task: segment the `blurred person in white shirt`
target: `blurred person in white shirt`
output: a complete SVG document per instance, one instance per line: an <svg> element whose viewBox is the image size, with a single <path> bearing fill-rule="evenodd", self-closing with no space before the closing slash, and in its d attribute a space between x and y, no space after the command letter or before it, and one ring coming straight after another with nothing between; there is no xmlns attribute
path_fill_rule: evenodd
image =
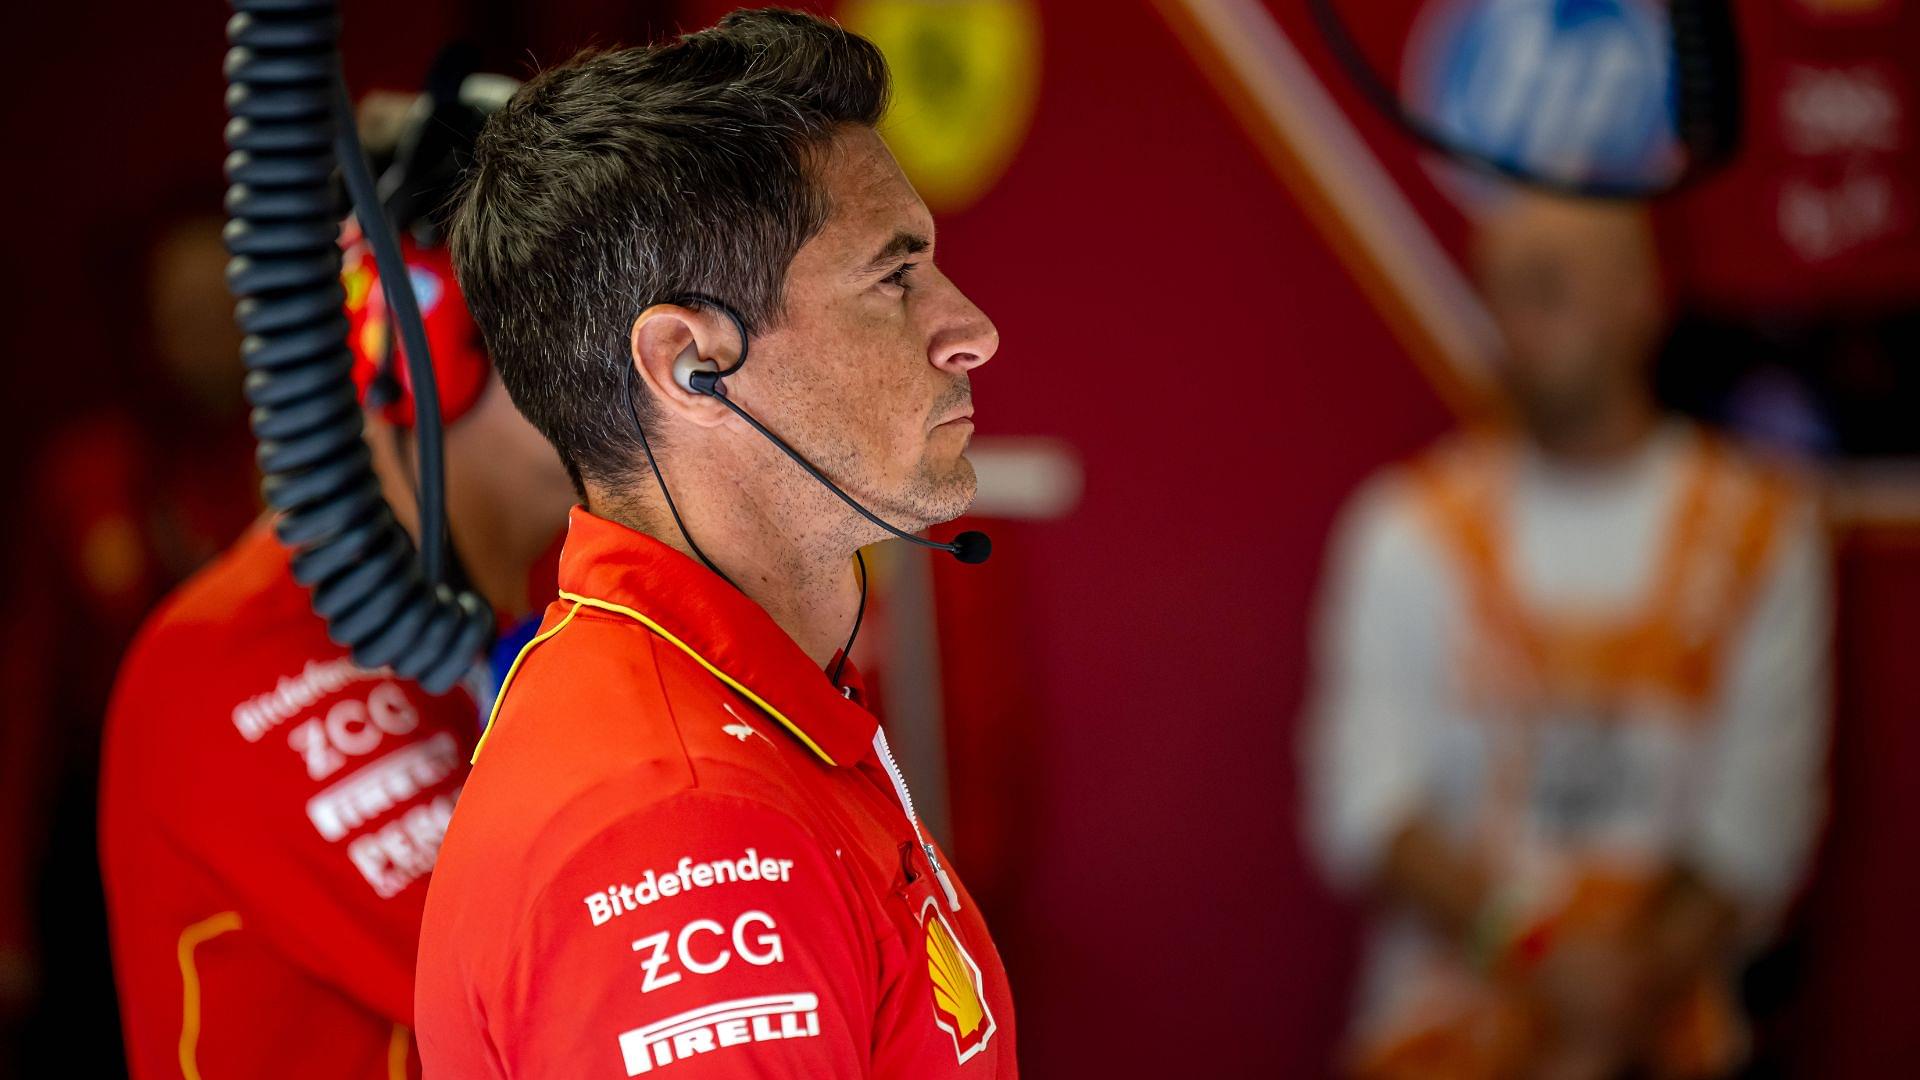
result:
<svg viewBox="0 0 1920 1080"><path fill-rule="evenodd" d="M1641 207L1518 196L1481 226L1474 267L1507 346L1498 366L1511 406L1507 423L1454 435L1412 462L1383 471L1354 496L1337 530L1325 580L1305 749L1311 839L1331 880L1377 902L1346 1070L1375 1077L1719 1076L1738 1066L1746 1044L1732 983L1741 957L1759 944L1800 883L1822 818L1829 701L1830 580L1820 515L1791 476L1658 409L1648 374L1667 319L1651 230Z"/></svg>

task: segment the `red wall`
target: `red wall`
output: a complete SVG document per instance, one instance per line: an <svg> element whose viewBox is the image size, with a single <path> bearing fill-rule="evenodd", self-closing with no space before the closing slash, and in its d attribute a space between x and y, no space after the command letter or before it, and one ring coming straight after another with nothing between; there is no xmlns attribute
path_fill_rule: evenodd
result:
<svg viewBox="0 0 1920 1080"><path fill-rule="evenodd" d="M1303 680L1306 617L1328 522L1344 495L1370 468L1417 445L1446 421L1438 402L1244 138L1155 10L1139 2L1047 6L1039 108L1024 146L1002 181L975 207L941 220L941 263L999 323L1003 350L974 380L982 433L1062 437L1086 463L1085 498L1069 520L999 529L996 562L947 574L996 589L996 574L1018 575L1027 592L1014 625L975 632L1012 635L1038 649L1030 701L1013 707L1039 718L1012 773L1044 777L1013 920L999 930L1018 986L1024 1064L1037 1076L1267 1075L1317 1072L1345 1009L1348 922L1319 887L1297 843L1292 733Z"/></svg>
<svg viewBox="0 0 1920 1080"><path fill-rule="evenodd" d="M1306 629L1326 531L1338 504L1367 471L1416 447L1451 422L1437 397L1149 3L1047 3L1039 108L1023 147L1000 183L975 207L941 217L943 266L1000 324L1004 348L975 381L982 433L1056 435L1079 449L1088 473L1084 501L1067 521L1000 527L994 564L941 570L944 597L969 589L1014 597L995 622L968 626L999 658L1018 642L1030 692L998 710L969 700L949 722L1031 725L1003 738L1003 763L955 779L960 851L967 852L968 792L994 792L1032 811L997 928L1018 986L1024 1062L1035 1075L1301 1075L1324 1071L1346 1007L1354 914L1324 892L1300 851L1293 738L1305 674ZM1920 678L1902 659L1912 628L1915 549L1845 545L1838 775L1833 840L1799 935L1803 970L1784 1048L1808 1075L1878 1075L1872 1063L1920 1049L1903 1019L1920 1000L1906 982L1920 956L1912 875L1898 868L1900 836L1920 819L1907 721ZM1778 290L1899 262L1901 247L1835 267L1786 263L1764 235L1778 154L1762 154L1677 209L1680 284L1729 305L1745 279ZM1466 223L1435 190L1413 151L1333 79L1330 85L1447 248L1461 250ZM1298 3L1272 4L1296 44L1324 73L1330 70ZM1756 49L1794 37L1771 23L1747 31ZM1777 86L1780 60L1754 53L1762 89Z"/></svg>
<svg viewBox="0 0 1920 1080"><path fill-rule="evenodd" d="M1304 678L1305 630L1326 531L1338 504L1367 471L1418 446L1449 422L1438 400L1146 0L1061 0L1046 3L1038 107L1024 145L1004 177L976 206L941 219L942 265L999 322L1004 348L975 381L982 434L1059 436L1077 448L1086 466L1085 498L1072 518L999 528L995 561L941 582L1015 600L1014 618L984 628L1017 652L1030 694L1004 711L1022 721L1003 743L1004 773L961 785L1004 790L1028 818L1028 834L1004 885L998 931L1017 985L1024 1062L1032 1076L1297 1075L1320 1073L1346 1007L1352 916L1324 893L1299 849L1293 738ZM116 252L75 238L171 185L214 178L219 158L218 4L200 16L170 6L125 5L126 24L93 14L81 29L61 9L30 8L18 39L41 44L13 61L5 129L34 167L13 177L11 239L43 285L12 292L5 339L17 385L0 451L18 451L47 413L72 409L77 384L115 371L114 313L48 285ZM1819 1075L1883 1075L1888 1053L1913 1051L1916 880L1903 840L1920 821L1914 728L1920 678L1905 649L1920 596L1920 552L1899 546L1848 562L1837 830L1815 898L1803 1050ZM584 2L521 12L513 3L349 5L348 38L355 82L403 81L422 68L439 37L464 24L513 30L549 61L579 42L632 40L644 31L634 6ZM1450 245L1461 224L1420 181L1411 154L1364 114L1359 119Z"/></svg>

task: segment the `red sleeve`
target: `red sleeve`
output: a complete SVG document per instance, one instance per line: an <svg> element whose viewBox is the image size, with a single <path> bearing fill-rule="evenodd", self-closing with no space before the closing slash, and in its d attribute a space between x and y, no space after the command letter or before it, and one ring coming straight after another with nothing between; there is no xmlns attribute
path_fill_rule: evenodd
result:
<svg viewBox="0 0 1920 1080"><path fill-rule="evenodd" d="M876 1012L875 947L848 869L789 816L752 800L695 790L608 824L572 855L539 894L520 934L508 978L508 1016L491 1021L510 1076L519 1078L639 1077L671 1064L674 1080L704 1077L854 1077L867 1074Z"/></svg>
<svg viewBox="0 0 1920 1080"><path fill-rule="evenodd" d="M284 959L378 1015L411 1024L413 970L427 881L471 753L472 705L463 693L434 698L405 680L392 677L359 678L331 686L322 661L290 669L331 688L303 708L283 711L195 718L196 727L216 729L171 778L179 787L177 803L164 807L166 830L188 859L202 867L241 916L244 926L264 936Z"/></svg>

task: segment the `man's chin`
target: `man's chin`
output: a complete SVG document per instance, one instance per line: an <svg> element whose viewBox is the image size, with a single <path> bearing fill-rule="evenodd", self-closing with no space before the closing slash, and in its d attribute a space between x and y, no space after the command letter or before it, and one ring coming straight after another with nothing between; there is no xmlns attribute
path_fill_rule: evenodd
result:
<svg viewBox="0 0 1920 1080"><path fill-rule="evenodd" d="M912 519L914 523L909 532L954 520L967 512L975 500L978 484L974 466L963 455L934 469L929 469L903 504L909 509L901 516Z"/></svg>
<svg viewBox="0 0 1920 1080"><path fill-rule="evenodd" d="M962 454L956 459L942 492L947 498L948 505L942 508L945 512L938 520L942 523L953 520L967 513L975 501L978 491L978 479L973 463Z"/></svg>

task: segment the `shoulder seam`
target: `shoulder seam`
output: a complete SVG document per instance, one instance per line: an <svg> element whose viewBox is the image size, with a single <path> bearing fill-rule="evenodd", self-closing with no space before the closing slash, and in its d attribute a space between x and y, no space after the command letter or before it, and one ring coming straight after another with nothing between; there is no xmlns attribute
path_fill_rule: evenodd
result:
<svg viewBox="0 0 1920 1080"><path fill-rule="evenodd" d="M469 761L470 766L475 765L488 739L495 730L515 678L520 672L522 666L542 644L558 636L578 615L581 605L575 604L565 617L551 628L531 638L516 656L495 692L493 704Z"/></svg>
<svg viewBox="0 0 1920 1080"><path fill-rule="evenodd" d="M659 636L648 631L645 635L648 642L662 702L666 709L676 742L680 750L682 762L687 774L689 790L701 788L699 776L694 767L694 758L686 743L677 712L670 694L665 686ZM631 622L622 618L622 622Z"/></svg>

